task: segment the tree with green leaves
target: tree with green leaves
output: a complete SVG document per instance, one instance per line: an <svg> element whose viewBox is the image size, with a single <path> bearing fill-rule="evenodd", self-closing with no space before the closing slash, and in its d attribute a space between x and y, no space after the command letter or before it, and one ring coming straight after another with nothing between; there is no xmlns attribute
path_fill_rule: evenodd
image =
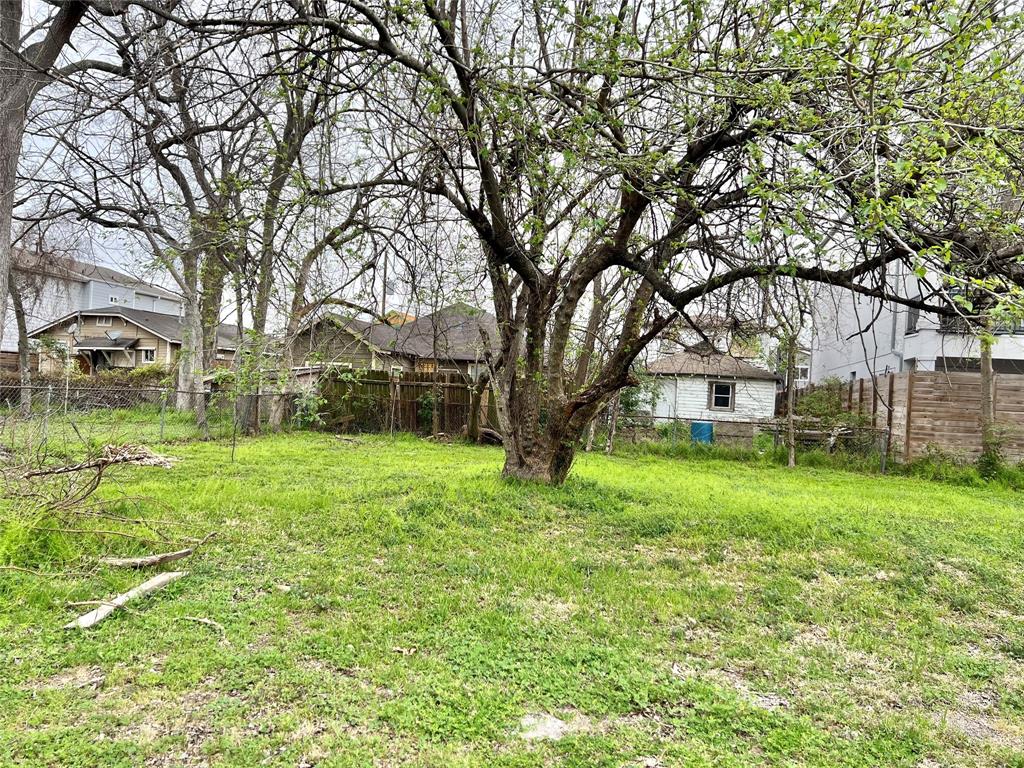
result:
<svg viewBox="0 0 1024 768"><path fill-rule="evenodd" d="M909 9L904 3L815 2L754 4L725 0L672 3L655 8L628 0L574 3L508 0L413 0L400 4L343 1L292 3L266 27L312 27L359 59L380 65L382 76L361 90L364 107L375 129L390 132L392 160L405 170L393 182L435 196L471 226L477 237L481 270L488 275L500 328L499 351L490 361L506 449L505 475L556 483L565 480L584 427L618 390L631 382L630 367L639 352L671 322L774 276L832 285L941 314L953 312L948 295L907 296L885 278L893 264L988 278L987 266L950 261L942 249L913 236L907 222L941 195L956 174L980 171L1003 153L1003 142L1022 128L1009 104L1020 100L1021 19L993 5L947 0ZM569 352L572 332L596 278L619 269L637 276L603 367L581 384L574 375ZM767 229L788 239L785 252L756 247ZM1017 291L1019 259L1000 262L1007 290Z"/></svg>

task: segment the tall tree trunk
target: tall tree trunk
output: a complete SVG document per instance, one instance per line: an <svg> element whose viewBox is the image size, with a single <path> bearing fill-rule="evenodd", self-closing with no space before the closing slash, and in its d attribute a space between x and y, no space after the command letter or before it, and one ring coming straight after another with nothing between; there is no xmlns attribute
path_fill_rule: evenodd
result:
<svg viewBox="0 0 1024 768"><path fill-rule="evenodd" d="M787 437L786 441L788 454L787 465L790 469L796 466L795 404L795 388L796 348L796 339L786 339L787 349L786 391L787 401Z"/></svg>
<svg viewBox="0 0 1024 768"><path fill-rule="evenodd" d="M489 376L486 374L481 374L471 388L471 397L470 408L467 426L467 438L472 442L478 442L480 437L480 425L482 416L481 411L482 407L483 393L486 389L489 382Z"/></svg>
<svg viewBox="0 0 1024 768"><path fill-rule="evenodd" d="M18 363L20 378L20 413L26 417L31 411L32 400L30 351L26 317L22 300L15 282L11 281L9 287L9 292L16 321L18 336Z"/></svg>
<svg viewBox="0 0 1024 768"><path fill-rule="evenodd" d="M616 392L609 406L609 428L605 448L605 452L608 456L614 451L614 441L616 432L619 413L620 392Z"/></svg>
<svg viewBox="0 0 1024 768"><path fill-rule="evenodd" d="M205 432L208 428L206 413L203 377L203 351L202 346L203 328L199 298L193 290L183 297L184 311L181 348L178 357L178 369L176 407L180 410L194 410L197 423Z"/></svg>
<svg viewBox="0 0 1024 768"><path fill-rule="evenodd" d="M12 226L18 163L19 159L25 122L25 106L21 104L11 104L8 96L0 95L0 168L0 298L8 295L13 258L12 247ZM0 304L0 343L2 343L6 317L7 302L3 300ZM4 75L0 72L0 82L6 86ZM8 58L0 55L0 65Z"/></svg>
<svg viewBox="0 0 1024 768"><path fill-rule="evenodd" d="M284 339L278 372L278 380L275 395L271 398L270 411L268 418L268 426L273 431L280 431L284 425L288 402L291 395L291 387L292 370L294 366L294 351L296 334L289 328Z"/></svg>
<svg viewBox="0 0 1024 768"><path fill-rule="evenodd" d="M203 365L206 370L212 369L215 365L218 345L217 338L226 272L223 261L213 254L204 259L200 272L200 296L202 324L202 337Z"/></svg>
<svg viewBox="0 0 1024 768"><path fill-rule="evenodd" d="M992 357L993 337L987 327L984 333L980 337L981 418L982 457L995 464L999 462L1001 453L998 437L996 433L994 407L994 381Z"/></svg>
<svg viewBox="0 0 1024 768"><path fill-rule="evenodd" d="M585 449L586 452L592 452L596 435L597 417L590 420L587 433L587 439Z"/></svg>

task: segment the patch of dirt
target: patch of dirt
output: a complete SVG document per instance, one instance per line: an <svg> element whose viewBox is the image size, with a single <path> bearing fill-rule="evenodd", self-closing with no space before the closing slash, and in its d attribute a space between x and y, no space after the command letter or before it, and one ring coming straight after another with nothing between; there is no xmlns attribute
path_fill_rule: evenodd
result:
<svg viewBox="0 0 1024 768"><path fill-rule="evenodd" d="M970 573L953 564L937 560L934 564L935 569L941 573L960 583L966 583L972 580Z"/></svg>
<svg viewBox="0 0 1024 768"><path fill-rule="evenodd" d="M731 669L713 669L700 671L689 669L678 664L672 664L672 674L681 679L698 679L711 682L721 687L731 688L742 698L755 707L767 710L783 710L788 709L792 706L790 701L785 697L775 692L760 691L752 689L746 678L739 671Z"/></svg>
<svg viewBox="0 0 1024 768"><path fill-rule="evenodd" d="M522 600L520 604L523 609L531 618L535 622L555 621L559 622L568 620L577 608L574 604L556 599L552 597L536 597Z"/></svg>
<svg viewBox="0 0 1024 768"><path fill-rule="evenodd" d="M957 703L959 707L976 712L988 712L994 710L998 703L999 697L995 691L984 689L986 690L972 691L970 690L962 692L957 698Z"/></svg>
<svg viewBox="0 0 1024 768"><path fill-rule="evenodd" d="M102 669L97 666L82 665L66 669L46 679L28 685L31 690L42 691L49 691L70 689L75 690L89 689L98 690L104 683L106 676Z"/></svg>
<svg viewBox="0 0 1024 768"><path fill-rule="evenodd" d="M521 719L519 725L519 737L526 741L558 741L568 735L590 731L593 727L593 723L583 714L576 712L566 715L564 720L544 712L524 715Z"/></svg>
<svg viewBox="0 0 1024 768"><path fill-rule="evenodd" d="M1018 728L1013 727L993 716L959 710L955 710L935 715L936 725L956 731L971 740L983 742L996 746L1017 750L1024 749L1024 736Z"/></svg>

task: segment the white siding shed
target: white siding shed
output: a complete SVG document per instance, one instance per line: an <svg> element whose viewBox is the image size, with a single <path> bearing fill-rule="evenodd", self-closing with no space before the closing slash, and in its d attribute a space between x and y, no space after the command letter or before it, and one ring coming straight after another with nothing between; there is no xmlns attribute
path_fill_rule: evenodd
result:
<svg viewBox="0 0 1024 768"><path fill-rule="evenodd" d="M658 360L650 365L648 371L656 377L656 399L652 413L657 420L669 419L748 422L769 419L774 416L778 375L737 358L718 354L700 354L693 352L681 352Z"/></svg>

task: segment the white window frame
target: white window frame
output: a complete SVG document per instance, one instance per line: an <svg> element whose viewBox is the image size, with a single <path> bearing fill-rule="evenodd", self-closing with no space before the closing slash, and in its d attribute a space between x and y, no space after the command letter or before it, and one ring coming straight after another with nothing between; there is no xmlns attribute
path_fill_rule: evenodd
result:
<svg viewBox="0 0 1024 768"><path fill-rule="evenodd" d="M157 348L145 347L147 348L139 348L138 351L142 353L140 359L143 364L152 363L156 362ZM148 353L152 355L152 359L148 360L146 358Z"/></svg>
<svg viewBox="0 0 1024 768"><path fill-rule="evenodd" d="M712 411L727 412L731 412L735 411L736 390L736 381L723 381L713 380L708 382L708 409ZM728 406L724 406L716 405L716 387L724 386L729 388L729 402Z"/></svg>
<svg viewBox="0 0 1024 768"><path fill-rule="evenodd" d="M96 317L96 327L113 327L113 316L100 316Z"/></svg>

